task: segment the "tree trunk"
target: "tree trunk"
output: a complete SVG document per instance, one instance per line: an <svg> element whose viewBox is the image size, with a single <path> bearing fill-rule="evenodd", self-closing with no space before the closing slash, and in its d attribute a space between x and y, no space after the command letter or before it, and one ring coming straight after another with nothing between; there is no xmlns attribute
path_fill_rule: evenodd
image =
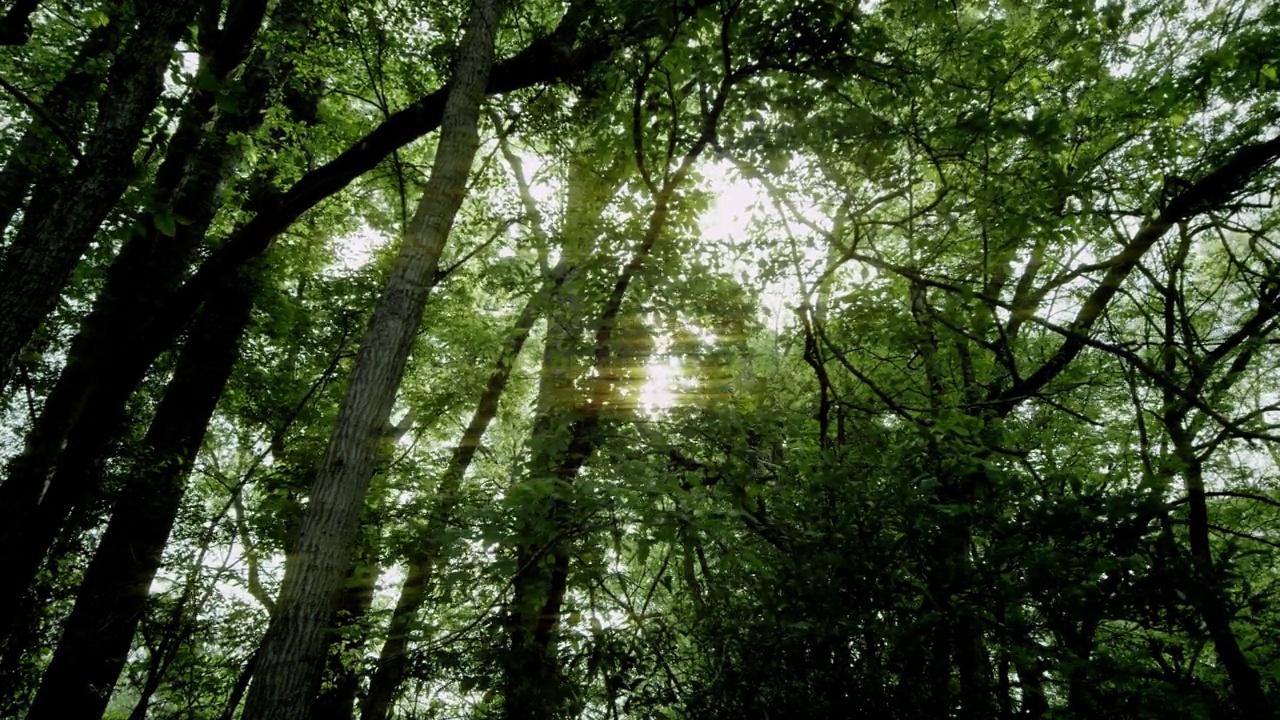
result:
<svg viewBox="0 0 1280 720"><path fill-rule="evenodd" d="M332 605L349 564L357 524L400 383L449 232L464 197L470 169L478 144L478 115L494 51L494 41L503 0L475 0L442 120L441 138L429 180L362 343L295 547L288 558L278 608L266 635L243 717L247 720L303 720L310 715L324 661L324 628L331 618Z"/></svg>
<svg viewBox="0 0 1280 720"><path fill-rule="evenodd" d="M619 274L596 319L591 364L596 374L584 398L575 387L578 363L575 351L578 339L564 329L579 327L582 317L571 310L568 318L555 318L549 324L533 434L529 478L548 483L552 494L538 507L527 508L519 524L522 541L516 549L517 569L506 620L510 648L504 668L503 720L549 720L558 714L567 695L560 682L555 636L567 587L569 556L565 542L573 527L569 491L581 468L602 442L601 423L606 404L615 397L615 332L631 282L651 254L665 228L672 197L705 144L705 133L657 194L644 236L631 259ZM631 361L643 364L643 357ZM581 313L580 300L575 312Z"/></svg>
<svg viewBox="0 0 1280 720"><path fill-rule="evenodd" d="M509 381L511 370L535 322L542 314L544 306L565 279L566 271L563 264L551 271L545 287L531 297L518 317L467 427L437 485L437 505L421 537L416 553L410 560L401 593L393 612L389 627L361 714L361 720L385 720L405 674L410 632L428 592L436 564L443 549L439 539L446 529L457 503L460 485L486 431L496 414L499 402Z"/></svg>
<svg viewBox="0 0 1280 720"><path fill-rule="evenodd" d="M566 590L570 559L567 546L559 540L545 548L529 545L521 547L517 554L520 569L513 584L513 596L508 615L510 643L506 660L503 711L503 720L549 720L563 715L568 693L560 676L555 640ZM568 509L567 504L556 502L549 522L559 525Z"/></svg>
<svg viewBox="0 0 1280 720"><path fill-rule="evenodd" d="M23 453L9 463L6 482L0 488L0 504L17 512L19 520L0 530L0 541L15 549L15 573L0 596L0 617L17 617L10 611L20 593L28 593L35 572L70 511L98 488L97 468L117 438L127 402L162 348L147 342L146 322L163 304L164 295L176 288L220 205L225 187L243 156L243 145L231 141L236 134L254 132L260 125L271 94L289 68L270 63L265 51L257 52L244 75L240 112L221 114L210 132L203 130L216 105L213 91L199 92L184 111L179 127L157 174L155 200L165 204L167 214L184 219L169 237L160 231L154 215L144 222L144 233L130 238L109 270L104 288L71 345L66 365L27 438ZM201 65L218 79L230 76L248 55L265 10L262 2L246 2L227 22L219 48ZM305 34L303 19L311 0L292 0L277 7L272 22L299 36ZM120 337L135 338L122 347Z"/></svg>
<svg viewBox="0 0 1280 720"><path fill-rule="evenodd" d="M559 716L564 695L554 641L569 570L569 557L563 535L571 530L568 516L572 506L567 495L581 465L570 460L570 447L581 447L586 435L575 436L575 408L584 406L574 380L582 373L578 358L579 330L585 323L582 298L570 298L561 314L553 315L548 323L532 439L529 477L522 482L546 482L550 493L535 504L515 509L522 515L517 524L522 542L515 549L517 568L512 584L513 591L505 617L509 643L505 660L502 720L543 720ZM591 451L592 447L582 454L582 462Z"/></svg>
<svg viewBox="0 0 1280 720"><path fill-rule="evenodd" d="M48 214L26 215L0 266L0 328L0 391L9 384L20 352L52 309L77 262L91 244L102 222L134 178L134 152L160 95L176 41L194 16L198 0L168 0L148 3L140 12L137 28L113 61L99 106L98 119L81 160L65 182L49 181L40 183L36 190L39 195L57 194Z"/></svg>
<svg viewBox="0 0 1280 720"><path fill-rule="evenodd" d="M1275 718L1276 714L1262 688L1261 677L1245 655L1231 626L1231 615L1219 593L1220 582L1216 571L1209 534L1208 512L1202 462L1192 445L1192 437L1185 431L1182 414L1174 412L1166 420L1176 456L1181 462L1188 495L1188 526L1189 542L1196 575L1190 596L1204 623L1218 658L1230 679L1239 718Z"/></svg>
<svg viewBox="0 0 1280 720"><path fill-rule="evenodd" d="M102 469L102 464L125 414L125 405L134 388L119 386L97 387L86 403L96 412L84 414L63 447L48 441L43 415L29 435L26 448L38 447L43 453L58 450L61 460L52 476L28 471L36 454L25 452L9 463L10 479L0 490L1 504L11 518L0 531L9 553L8 580L0 589L0 646L5 654L24 651L11 640L31 618L21 611L36 594L39 571L73 509L89 494ZM134 349L126 343L119 346L121 356L131 357Z"/></svg>
<svg viewBox="0 0 1280 720"><path fill-rule="evenodd" d="M190 472L218 400L238 356L238 341L249 321L255 281L246 277L241 292L224 295L201 315L183 351L144 442L144 449L135 466L135 475L116 504L110 522L82 582L75 604L27 718L100 717L123 667L169 535L175 521Z"/></svg>
<svg viewBox="0 0 1280 720"><path fill-rule="evenodd" d="M257 664L258 652L256 652L249 658L234 684L226 705L218 720L233 720L236 712L253 676Z"/></svg>
<svg viewBox="0 0 1280 720"><path fill-rule="evenodd" d="M33 120L9 155L0 171L0 238L22 205L28 191L39 178L64 178L72 158L70 145L77 146L93 102L97 101L106 59L115 51L129 26L129 18L118 12L107 24L93 29L85 39L65 74L42 99L41 105L56 127L39 118Z"/></svg>

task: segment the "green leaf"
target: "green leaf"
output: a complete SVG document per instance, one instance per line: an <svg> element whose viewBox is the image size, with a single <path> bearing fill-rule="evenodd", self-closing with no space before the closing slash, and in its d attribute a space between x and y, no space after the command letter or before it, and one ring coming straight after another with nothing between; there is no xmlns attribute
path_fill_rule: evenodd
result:
<svg viewBox="0 0 1280 720"><path fill-rule="evenodd" d="M176 233L176 228L177 224L176 217L167 209L162 209L155 214L154 219L155 226L164 236L173 237Z"/></svg>

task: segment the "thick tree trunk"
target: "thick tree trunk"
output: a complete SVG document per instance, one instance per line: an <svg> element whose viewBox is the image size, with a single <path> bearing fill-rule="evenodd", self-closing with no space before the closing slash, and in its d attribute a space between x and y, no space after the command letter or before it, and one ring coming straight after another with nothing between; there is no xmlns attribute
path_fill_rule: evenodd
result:
<svg viewBox="0 0 1280 720"><path fill-rule="evenodd" d="M135 475L117 501L110 522L82 582L75 604L27 718L100 717L124 663L170 532L175 521L190 471L215 408L238 355L238 340L249 321L255 281L246 277L241 292L227 294L201 314L183 351L144 442L144 449L135 466Z"/></svg>
<svg viewBox="0 0 1280 720"><path fill-rule="evenodd" d="M567 496L581 466L595 447L586 434L575 433L576 408L587 407L574 383L583 370L578 353L578 329L585 324L582 298L568 299L565 308L548 323L532 439L529 478L523 481L545 484L550 494L533 504L515 509L522 516L517 524L523 541L515 549L517 567L505 620L509 640L504 667L502 720L547 720L560 715L565 694L560 677L555 640L570 565L564 534L571 531L569 515L573 506Z"/></svg>
<svg viewBox="0 0 1280 720"><path fill-rule="evenodd" d="M70 274L94 238L102 222L134 178L134 153L162 90L164 75L170 64L175 43L195 15L198 0L167 0L148 3L140 12L137 27L112 64L99 107L98 118L80 163L65 181L39 183L37 194L57 194L48 214L29 214L23 221L0 266L0 330L0 391L9 384L20 352L55 305Z"/></svg>
<svg viewBox="0 0 1280 720"><path fill-rule="evenodd" d="M154 195L170 215L184 218L171 237L163 234L152 216L143 234L129 239L108 272L106 283L70 349L66 365L27 438L23 453L9 464L6 481L0 488L0 504L16 513L19 520L0 530L0 541L15 549L16 572L0 595L0 617L17 617L7 611L19 593L28 592L36 570L69 513L98 487L97 467L115 442L127 402L162 348L148 343L146 329L137 325L155 314L164 297L178 285L219 206L226 184L243 157L242 145L231 141L237 133L252 133L260 124L271 94L284 72L259 51L244 74L240 112L221 114L210 132L203 129L216 107L214 92L199 92L185 110L157 177ZM203 64L206 71L227 78L248 55L263 17L264 4L246 1L228 21L218 48ZM272 20L297 36L306 32L302 19L311 0L294 0L280 4ZM119 338L130 337L133 341L122 346Z"/></svg>
<svg viewBox="0 0 1280 720"><path fill-rule="evenodd" d="M1096 634L1101 620L1096 613L1091 613L1080 621L1070 620L1065 635L1065 644L1068 654L1064 672L1067 686L1067 705L1068 717L1079 718L1088 718L1096 715L1095 701L1097 685L1093 656Z"/></svg>
<svg viewBox="0 0 1280 720"><path fill-rule="evenodd" d="M0 173L0 238L21 207L29 190L39 178L64 178L70 165L72 145L77 146L93 103L97 101L107 59L116 49L129 26L128 18L119 13L106 24L92 30L84 41L65 74L42 99L41 106L57 127L51 127L41 118L34 119L10 153Z"/></svg>
<svg viewBox="0 0 1280 720"><path fill-rule="evenodd" d="M475 0L442 120L441 137L429 181L362 343L294 550L289 556L277 610L264 641L243 717L247 720L304 720L310 714L324 662L324 630L349 562L357 524L401 380L450 229L464 197L470 169L478 144L478 115L494 51L494 41L503 0Z"/></svg>

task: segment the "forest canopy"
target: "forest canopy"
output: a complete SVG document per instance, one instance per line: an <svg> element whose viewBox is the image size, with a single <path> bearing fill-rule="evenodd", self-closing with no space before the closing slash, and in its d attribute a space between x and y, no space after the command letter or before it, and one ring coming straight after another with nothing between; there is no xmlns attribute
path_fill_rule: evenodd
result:
<svg viewBox="0 0 1280 720"><path fill-rule="evenodd" d="M33 720L673 719L1251 720L1280 716L1280 4L1258 0L558 0L10 0L0 11L0 527L0 717Z"/></svg>

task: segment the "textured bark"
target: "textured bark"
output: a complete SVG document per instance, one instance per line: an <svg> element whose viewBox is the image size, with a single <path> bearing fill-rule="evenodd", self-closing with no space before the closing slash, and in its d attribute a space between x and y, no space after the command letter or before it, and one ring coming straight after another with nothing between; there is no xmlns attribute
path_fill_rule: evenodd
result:
<svg viewBox="0 0 1280 720"><path fill-rule="evenodd" d="M88 249L104 219L133 180L135 151L162 89L164 74L170 63L175 42L194 17L198 0L167 0L148 3L139 13L138 27L115 58L108 73L107 86L98 105L98 118L82 158L65 182L41 182L36 189L38 195L55 194L57 198L46 215L26 215L0 266L0 328L0 391L9 384L20 352L58 301L59 294L82 255Z"/></svg>
<svg viewBox="0 0 1280 720"><path fill-rule="evenodd" d="M502 7L502 0L477 0L472 9L442 120L441 136L431 175L362 342L335 427L310 496L308 510L286 568L277 609L264 641L244 712L245 720L303 720L310 715L323 665L325 625L330 621L333 603L349 565L357 524L392 408L453 221L465 195L470 168L478 145L478 117L494 50L494 40Z"/></svg>
<svg viewBox="0 0 1280 720"><path fill-rule="evenodd" d="M44 118L34 118L0 169L0 237L23 204L28 191L38 178L65 177L72 157L68 144L77 145L93 103L97 100L106 66L105 60L115 51L129 25L127 17L114 17L108 23L91 31L81 46L64 75L42 99L41 106L56 127L52 127ZM27 211L41 214L40 208L32 207Z"/></svg>
<svg viewBox="0 0 1280 720"><path fill-rule="evenodd" d="M111 520L85 575L74 606L27 718L35 720L42 718L100 717L125 661L170 532L176 519L189 474L215 407L238 355L238 340L250 318L254 280L245 277L242 292L226 295L203 312L185 345L144 442L144 450L135 465L135 473L113 509Z"/></svg>
<svg viewBox="0 0 1280 720"><path fill-rule="evenodd" d="M405 674L410 633L429 590L436 564L443 549L440 540L456 508L461 481L475 456L483 436L496 414L499 402L507 386L512 368L545 304L566 276L565 268L561 266L553 270L545 288L531 297L517 319L469 423L436 486L437 504L420 540L414 556L409 560L405 580L390 622L388 633L380 652L377 668L371 679L369 692L361 709L361 720L385 720Z"/></svg>
<svg viewBox="0 0 1280 720"><path fill-rule="evenodd" d="M271 92L280 83L281 68L271 67L264 52L258 52L244 74L240 112L220 114L210 131L203 129L214 114L216 97L212 91L199 92L186 107L157 176L153 199L171 215L185 219L170 237L163 235L153 217L144 219L145 232L130 238L108 272L106 283L70 348L66 364L25 442L24 452L8 464L6 481L0 488L0 504L19 512L19 520L0 530L0 541L15 548L16 575L0 594L0 617L10 618L16 594L27 592L35 571L70 512L95 490L101 480L97 469L120 431L125 405L156 356L166 348L148 344L136 323L149 317L179 283L220 204L226 184L242 158L242 145L230 141L236 133L252 133L261 123ZM253 0L238 4L236 13L229 18L218 47L202 64L203 71L220 80L227 79L249 53L263 16L264 3ZM282 2L272 21L299 35L310 0ZM120 337L134 339L122 347Z"/></svg>

